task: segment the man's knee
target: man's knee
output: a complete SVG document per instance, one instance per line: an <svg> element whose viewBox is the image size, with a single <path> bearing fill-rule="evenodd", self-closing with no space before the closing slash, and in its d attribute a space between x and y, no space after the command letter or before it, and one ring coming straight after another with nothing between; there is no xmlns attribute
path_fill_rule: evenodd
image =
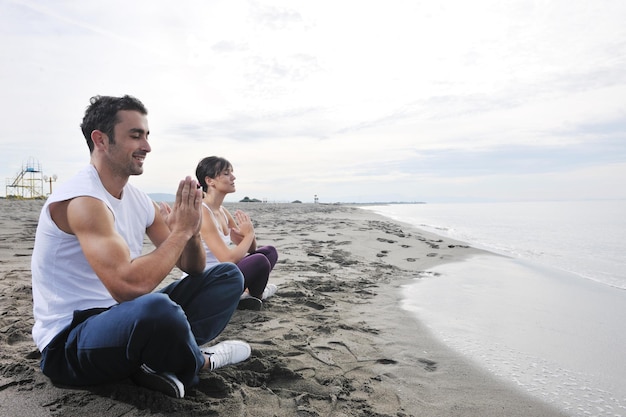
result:
<svg viewBox="0 0 626 417"><path fill-rule="evenodd" d="M227 262L221 263L211 268L205 272L207 275L217 279L221 281L227 281L235 285L240 285L243 292L243 287L244 279L242 274L239 268L234 263Z"/></svg>
<svg viewBox="0 0 626 417"><path fill-rule="evenodd" d="M178 329L184 332L188 330L188 323L181 307L169 298L168 294L158 293L150 293L136 299L137 304L136 313L136 326L147 325L148 328L152 327L170 331Z"/></svg>

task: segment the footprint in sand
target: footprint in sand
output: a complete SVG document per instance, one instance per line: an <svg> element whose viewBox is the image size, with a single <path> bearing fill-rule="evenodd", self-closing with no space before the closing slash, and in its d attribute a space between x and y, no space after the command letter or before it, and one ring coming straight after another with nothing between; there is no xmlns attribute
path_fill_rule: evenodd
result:
<svg viewBox="0 0 626 417"><path fill-rule="evenodd" d="M306 301L304 304L309 307L318 310L322 310L326 308L323 305L316 303L312 301Z"/></svg>
<svg viewBox="0 0 626 417"><path fill-rule="evenodd" d="M433 372L437 370L437 363L431 360L430 360L423 358L418 358L418 362L420 362L423 366L423 367L426 371Z"/></svg>

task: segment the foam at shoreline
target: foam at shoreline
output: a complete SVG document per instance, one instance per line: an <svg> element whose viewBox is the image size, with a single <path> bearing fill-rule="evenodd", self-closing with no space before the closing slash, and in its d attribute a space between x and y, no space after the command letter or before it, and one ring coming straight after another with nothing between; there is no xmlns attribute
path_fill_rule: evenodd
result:
<svg viewBox="0 0 626 417"><path fill-rule="evenodd" d="M405 287L402 307L414 313L444 342L501 378L513 382L534 395L555 405L573 415L613 416L626 414L626 364L623 360L623 350L626 345L626 334L623 330L623 319L626 315L626 291L585 279L573 274L506 257L482 255L470 257L462 262L439 265L430 269L424 278Z"/></svg>

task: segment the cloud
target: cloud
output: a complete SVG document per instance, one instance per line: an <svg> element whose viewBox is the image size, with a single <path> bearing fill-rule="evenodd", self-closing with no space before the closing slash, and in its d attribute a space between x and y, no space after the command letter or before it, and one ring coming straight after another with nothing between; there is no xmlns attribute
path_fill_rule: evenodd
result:
<svg viewBox="0 0 626 417"><path fill-rule="evenodd" d="M626 197L626 187L609 187L622 169L626 97L626 4L610 0L536 2L521 0L502 2L497 0L420 2L398 0L388 4L358 1L294 3L282 0L253 1L143 0L135 2L5 1L0 1L0 87L4 93L0 105L0 169L7 179L16 173L25 159L34 157L63 181L89 160L78 126L90 96L98 94L134 94L148 106L153 150L146 162L146 174L131 180L151 192L167 192L205 156L216 153L232 160L238 174L239 191L251 196L290 200L319 194L335 201L437 198L441 199L540 198L562 196ZM525 192L511 193L507 181ZM603 178L603 183L586 179Z"/></svg>

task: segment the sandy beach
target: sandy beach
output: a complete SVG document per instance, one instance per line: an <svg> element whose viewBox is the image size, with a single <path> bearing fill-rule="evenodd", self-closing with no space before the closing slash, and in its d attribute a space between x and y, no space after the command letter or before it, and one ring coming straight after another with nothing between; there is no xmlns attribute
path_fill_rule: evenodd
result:
<svg viewBox="0 0 626 417"><path fill-rule="evenodd" d="M279 286L278 294L268 300L261 312L237 311L219 340L237 338L250 342L253 356L244 363L201 374L200 384L189 390L182 401L134 385L131 381L81 389L57 388L39 371L39 355L30 334L33 325L30 264L36 226L43 200L0 200L0 416L278 416L427 416L559 416L564 414L483 371L435 339L426 328L400 307L401 286L421 277L428 268L481 252L467 245L394 222L368 211L345 205L245 203L227 206L241 208L253 216L259 244L273 244L279 250L279 261L270 279ZM163 285L180 276L179 270L173 270ZM150 250L152 245L146 240L145 249Z"/></svg>

